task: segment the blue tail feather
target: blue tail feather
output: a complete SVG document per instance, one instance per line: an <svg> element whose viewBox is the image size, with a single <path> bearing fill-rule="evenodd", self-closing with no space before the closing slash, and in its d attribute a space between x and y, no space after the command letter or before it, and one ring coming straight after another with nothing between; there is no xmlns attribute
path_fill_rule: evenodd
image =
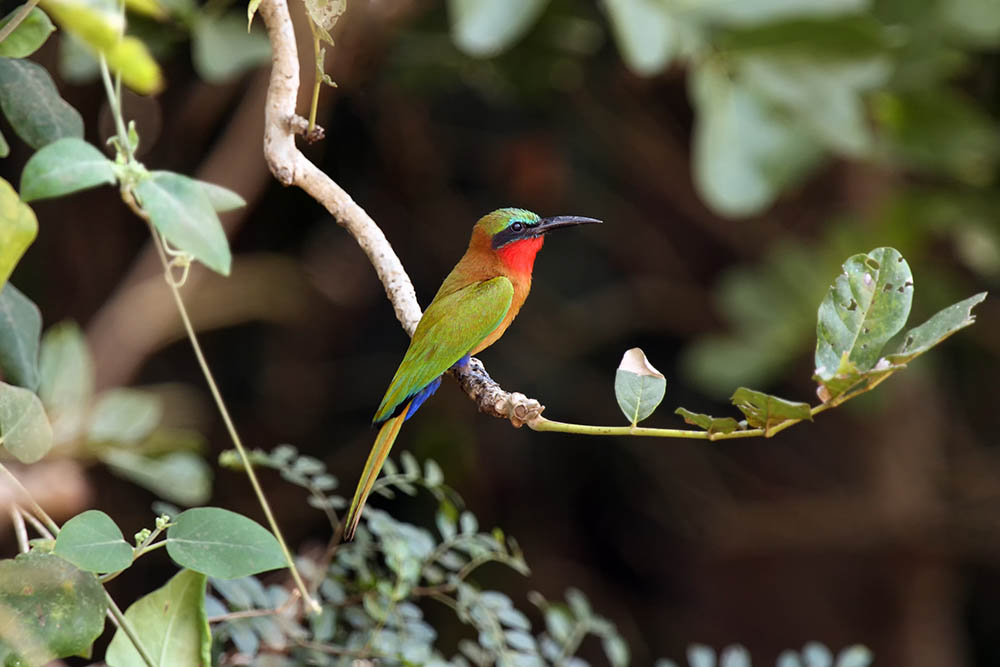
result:
<svg viewBox="0 0 1000 667"><path fill-rule="evenodd" d="M427 399L434 394L441 384L441 377L439 376L414 395L409 405L409 409L404 420L405 421L410 419Z"/></svg>

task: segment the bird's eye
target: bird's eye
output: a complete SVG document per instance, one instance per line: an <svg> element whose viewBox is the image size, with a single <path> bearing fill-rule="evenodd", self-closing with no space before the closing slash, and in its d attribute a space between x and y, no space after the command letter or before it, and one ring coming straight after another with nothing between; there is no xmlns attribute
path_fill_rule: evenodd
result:
<svg viewBox="0 0 1000 667"><path fill-rule="evenodd" d="M516 233L520 233L524 228L524 224L518 221L511 224L510 227L511 231Z"/></svg>

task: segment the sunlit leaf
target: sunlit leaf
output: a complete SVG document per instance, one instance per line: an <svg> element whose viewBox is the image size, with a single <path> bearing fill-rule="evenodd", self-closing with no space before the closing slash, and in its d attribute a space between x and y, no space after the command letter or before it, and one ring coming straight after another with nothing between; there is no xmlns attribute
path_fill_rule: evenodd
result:
<svg viewBox="0 0 1000 667"><path fill-rule="evenodd" d="M698 426L711 434L720 433L730 433L740 428L739 423L733 417L717 418L705 414L692 412L682 407L675 409L675 414L681 415L687 424Z"/></svg>
<svg viewBox="0 0 1000 667"><path fill-rule="evenodd" d="M88 510L68 520L63 526L56 540L55 553L83 570L98 573L114 572L128 567L132 563L133 549L124 539L120 529L108 515L98 510Z"/></svg>
<svg viewBox="0 0 1000 667"><path fill-rule="evenodd" d="M30 146L36 149L63 137L83 137L83 119L76 110L61 98L48 72L41 66L29 60L0 58L0 107L18 136Z"/></svg>
<svg viewBox="0 0 1000 667"><path fill-rule="evenodd" d="M104 51L108 66L115 72L121 75L123 84L140 94L154 94L160 91L164 85L164 79L160 68L144 43L136 37L126 36Z"/></svg>
<svg viewBox="0 0 1000 667"><path fill-rule="evenodd" d="M247 31L249 32L251 29L254 16L262 0L250 0L247 7Z"/></svg>
<svg viewBox="0 0 1000 667"><path fill-rule="evenodd" d="M204 188L196 180L171 172L155 171L150 179L142 181L136 188L143 208L149 215L154 225L174 247L190 254L210 268L224 275L229 275L231 263L229 244L217 215Z"/></svg>
<svg viewBox="0 0 1000 667"><path fill-rule="evenodd" d="M510 47L528 32L546 6L549 0L508 0L504 3L493 0L449 0L448 5L452 37L459 49L472 56L483 57L495 56Z"/></svg>
<svg viewBox="0 0 1000 667"><path fill-rule="evenodd" d="M40 311L35 304L11 284L7 283L0 290L0 366L10 383L35 391L39 382L39 368L38 363L40 336L42 323Z"/></svg>
<svg viewBox="0 0 1000 667"><path fill-rule="evenodd" d="M791 401L760 392L741 387L736 390L731 398L732 403L745 415L750 426L756 428L764 428L766 435L772 427L788 420L812 420L810 404Z"/></svg>
<svg viewBox="0 0 1000 667"><path fill-rule="evenodd" d="M89 657L92 644L103 631L107 606L104 590L94 575L80 570L58 556L35 549L14 559L0 561L0 656L8 649L24 662L18 662L9 657L6 665L43 665L58 658L77 656Z"/></svg>
<svg viewBox="0 0 1000 667"><path fill-rule="evenodd" d="M23 254L36 237L38 227L34 211L19 198L17 193L7 181L0 178L0 289L4 286Z"/></svg>
<svg viewBox="0 0 1000 667"><path fill-rule="evenodd" d="M909 314L913 293L913 277L908 265L899 252L891 248L878 248L866 254L854 255L843 264L843 271L831 286L819 308L817 327L817 343L815 355L816 377L819 382L825 383L844 370L845 363L862 372L871 370L879 360L885 343L903 327Z"/></svg>
<svg viewBox="0 0 1000 667"><path fill-rule="evenodd" d="M907 331L903 338L902 344L897 352L886 355L889 361L896 364L905 363L922 354L954 333L970 325L975 322L975 316L971 313L972 309L986 298L987 293L983 292L954 304L940 311L923 324Z"/></svg>
<svg viewBox="0 0 1000 667"><path fill-rule="evenodd" d="M113 163L94 146L81 139L73 137L65 137L49 144L38 150L27 162L22 173L20 185L21 195L24 201L55 197L104 184L114 184L116 180Z"/></svg>
<svg viewBox="0 0 1000 667"><path fill-rule="evenodd" d="M615 394L620 408L631 424L635 424L649 417L663 399L666 386L666 378L650 364L640 348L632 348L625 353L616 372L615 383Z"/></svg>
<svg viewBox="0 0 1000 667"><path fill-rule="evenodd" d="M53 443L53 432L47 416L40 400L37 395L27 389L0 382L0 439L3 445L15 458L24 463L32 463L39 460L50 450Z"/></svg>
<svg viewBox="0 0 1000 667"><path fill-rule="evenodd" d="M865 646L861 645L854 645L842 650L838 656L834 667L868 667L872 662L874 658L872 651Z"/></svg>
<svg viewBox="0 0 1000 667"><path fill-rule="evenodd" d="M167 532L167 551L178 564L219 579L232 579L288 566L284 556L274 536L266 529L251 519L230 511L218 508L195 508L181 513Z"/></svg>
<svg viewBox="0 0 1000 667"><path fill-rule="evenodd" d="M23 58L35 52L46 40L48 36L56 29L46 14L39 7L34 7L15 29L0 44L0 57ZM0 23L0 29L7 25L22 9L23 5L11 11Z"/></svg>
<svg viewBox="0 0 1000 667"><path fill-rule="evenodd" d="M144 596L128 607L124 615L131 623L144 647L157 658L159 667L210 667L211 634L204 609L206 575L184 569L168 581L166 585ZM144 667L145 663L123 631L119 628L108 647L105 659L110 667Z"/></svg>

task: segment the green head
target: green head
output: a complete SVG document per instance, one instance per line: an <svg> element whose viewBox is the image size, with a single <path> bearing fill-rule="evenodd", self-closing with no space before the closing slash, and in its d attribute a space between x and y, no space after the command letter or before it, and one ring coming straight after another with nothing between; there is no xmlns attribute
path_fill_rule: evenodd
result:
<svg viewBox="0 0 1000 667"><path fill-rule="evenodd" d="M513 243L530 239L540 239L544 234L553 229L591 223L601 223L597 219L575 216L559 216L548 218L543 218L528 210L517 208L501 208L483 216L475 226L487 233L492 240L492 250L498 250Z"/></svg>

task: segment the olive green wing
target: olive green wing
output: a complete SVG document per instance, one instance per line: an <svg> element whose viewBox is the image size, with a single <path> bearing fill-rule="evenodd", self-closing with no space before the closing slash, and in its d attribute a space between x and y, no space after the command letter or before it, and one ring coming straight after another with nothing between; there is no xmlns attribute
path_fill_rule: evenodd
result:
<svg viewBox="0 0 1000 667"><path fill-rule="evenodd" d="M511 306L514 290L510 280L503 276L475 283L445 295L438 295L428 307L417 326L406 353L372 421L379 423L392 416L406 400L419 392L463 357L500 325Z"/></svg>

